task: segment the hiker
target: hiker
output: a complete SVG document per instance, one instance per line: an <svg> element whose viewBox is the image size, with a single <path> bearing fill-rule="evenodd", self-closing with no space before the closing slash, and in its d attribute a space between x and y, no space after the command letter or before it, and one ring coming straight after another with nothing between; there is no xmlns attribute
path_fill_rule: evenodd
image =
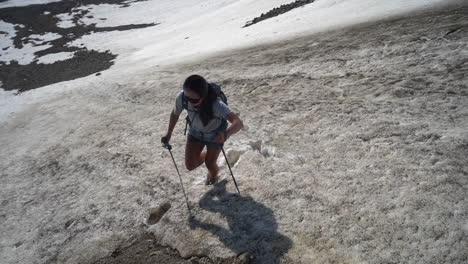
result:
<svg viewBox="0 0 468 264"><path fill-rule="evenodd" d="M227 105L227 99L216 84L207 82L202 76L196 75L191 75L185 81L183 85L183 89L176 97L175 106L171 112L167 134L160 140L164 143L169 143L172 133L181 113L184 109L188 111L187 121L189 128L187 139L185 154L185 162L186 168L190 171L195 169L205 162L208 172L206 184L210 185L217 182L219 169L217 165L217 160L226 140L232 135L236 133L243 128L243 123L239 118ZM203 151L205 145L207 149ZM227 120L231 123L229 126Z"/></svg>

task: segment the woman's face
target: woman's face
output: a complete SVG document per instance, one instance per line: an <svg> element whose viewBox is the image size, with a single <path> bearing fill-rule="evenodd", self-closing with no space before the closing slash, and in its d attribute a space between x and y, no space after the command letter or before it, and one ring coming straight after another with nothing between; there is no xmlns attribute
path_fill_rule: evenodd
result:
<svg viewBox="0 0 468 264"><path fill-rule="evenodd" d="M205 98L203 98L195 92L189 89L184 88L184 95L189 103L194 107L199 107L202 103L204 99Z"/></svg>

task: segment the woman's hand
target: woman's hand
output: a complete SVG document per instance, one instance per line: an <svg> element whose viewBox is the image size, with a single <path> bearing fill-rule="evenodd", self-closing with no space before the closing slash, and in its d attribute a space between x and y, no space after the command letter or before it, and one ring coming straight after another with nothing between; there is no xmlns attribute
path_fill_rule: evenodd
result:
<svg viewBox="0 0 468 264"><path fill-rule="evenodd" d="M162 137L161 139L161 143L162 143L164 148L171 150L172 148L173 147L169 144L170 136L169 134L169 138L166 136Z"/></svg>
<svg viewBox="0 0 468 264"><path fill-rule="evenodd" d="M232 135L236 133L241 129L244 127L243 123L237 115L232 112L226 116L226 119L232 124L224 131L215 136L215 142L217 143L223 143Z"/></svg>

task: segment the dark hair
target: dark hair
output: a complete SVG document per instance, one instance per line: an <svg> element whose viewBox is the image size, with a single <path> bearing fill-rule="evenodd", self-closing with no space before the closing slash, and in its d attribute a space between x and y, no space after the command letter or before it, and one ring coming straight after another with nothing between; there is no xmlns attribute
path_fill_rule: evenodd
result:
<svg viewBox="0 0 468 264"><path fill-rule="evenodd" d="M217 98L217 94L213 87L209 84L207 82L202 76L196 75L190 75L185 81L183 85L184 89L188 89L196 93L204 99L200 107L199 113L202 123L206 126L211 119L213 119L214 114L213 111L213 105Z"/></svg>

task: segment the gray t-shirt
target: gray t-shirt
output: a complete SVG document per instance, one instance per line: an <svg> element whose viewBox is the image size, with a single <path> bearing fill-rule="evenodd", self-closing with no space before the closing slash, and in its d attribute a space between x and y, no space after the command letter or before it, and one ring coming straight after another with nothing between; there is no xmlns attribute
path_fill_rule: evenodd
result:
<svg viewBox="0 0 468 264"><path fill-rule="evenodd" d="M189 130L189 134L203 140L213 141L217 131L216 131L221 125L223 119L226 119L227 115L233 111L219 98L213 103L213 110L214 118L208 122L207 126L204 126L197 112L199 110L191 106L192 105L187 101L188 115L191 122L191 125ZM180 91L176 97L176 102L173 111L174 115L180 115L183 110L183 91Z"/></svg>

